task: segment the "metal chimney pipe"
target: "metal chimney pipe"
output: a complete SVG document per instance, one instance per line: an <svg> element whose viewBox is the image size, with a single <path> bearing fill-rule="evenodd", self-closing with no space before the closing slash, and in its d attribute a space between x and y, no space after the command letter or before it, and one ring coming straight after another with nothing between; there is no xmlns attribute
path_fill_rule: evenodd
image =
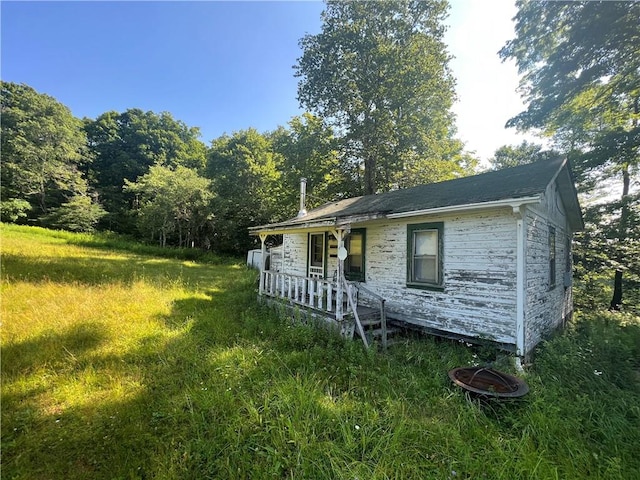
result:
<svg viewBox="0 0 640 480"><path fill-rule="evenodd" d="M307 179L303 177L303 178L300 179L300 209L297 216L298 218L303 217L307 215L306 204L306 185Z"/></svg>

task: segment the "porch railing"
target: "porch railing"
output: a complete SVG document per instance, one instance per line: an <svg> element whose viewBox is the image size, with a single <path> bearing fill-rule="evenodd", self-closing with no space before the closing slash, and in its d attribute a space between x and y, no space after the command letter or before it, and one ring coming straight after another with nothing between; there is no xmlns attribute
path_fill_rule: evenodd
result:
<svg viewBox="0 0 640 480"><path fill-rule="evenodd" d="M261 295L284 299L301 306L318 310L335 316L338 301L342 302L344 316L351 313L353 303L348 302L348 290L354 298L356 287L348 283L341 299L337 299L337 282L327 279L296 276L280 272L267 270L261 272Z"/></svg>

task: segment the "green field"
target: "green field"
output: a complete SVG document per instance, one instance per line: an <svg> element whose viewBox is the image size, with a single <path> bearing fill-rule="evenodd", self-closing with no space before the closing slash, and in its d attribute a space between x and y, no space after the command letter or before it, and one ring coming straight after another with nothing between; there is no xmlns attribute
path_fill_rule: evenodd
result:
<svg viewBox="0 0 640 480"><path fill-rule="evenodd" d="M513 479L640 478L640 320L633 316L601 312L579 313L567 332L542 345L525 377L532 391L521 401L505 403L474 400L452 385L445 374L450 368L496 359L490 348L477 349L461 343L416 336L392 347L388 352L365 351L360 342L344 341L324 330L287 321L256 303L257 274L235 261L203 256L198 262L183 259L190 252L175 252L176 258L156 255L131 243L2 224L2 479L41 479L305 479Z"/></svg>

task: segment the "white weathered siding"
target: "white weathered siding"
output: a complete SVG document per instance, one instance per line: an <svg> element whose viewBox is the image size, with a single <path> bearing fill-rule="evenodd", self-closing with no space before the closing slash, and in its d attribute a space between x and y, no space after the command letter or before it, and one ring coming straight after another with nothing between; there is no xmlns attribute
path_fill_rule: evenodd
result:
<svg viewBox="0 0 640 480"><path fill-rule="evenodd" d="M505 210L499 213L494 212L481 214L416 218L367 227L366 239L367 247L365 268L367 287L386 298L389 316L397 318L430 328L468 336L488 338L501 343L515 343L516 223L510 211ZM432 291L406 287L407 269L407 223L444 222L444 228L444 291Z"/></svg>
<svg viewBox="0 0 640 480"><path fill-rule="evenodd" d="M283 261L282 272L292 275L299 276L307 276L307 255L308 251L307 246L307 241L308 235L305 233L300 233L298 234L287 234L283 236Z"/></svg>
<svg viewBox="0 0 640 480"><path fill-rule="evenodd" d="M484 338L510 345L516 345L517 256L517 219L511 208L454 215L427 216L353 225L366 230L365 275L367 288L386 298L388 316L431 329L471 337ZM570 314L572 306L571 289L563 285L570 233L565 212L555 187L551 185L540 204L524 208L525 248L524 309L525 351L530 351L546 333L557 327ZM443 266L444 288L441 292L407 287L407 225L443 221ZM284 234L282 271L292 275L307 276L308 234ZM556 286L549 288L549 259L548 238L550 225L556 228ZM327 258L327 278L331 279L337 267L336 248L330 243ZM327 242L334 238L327 232Z"/></svg>
<svg viewBox="0 0 640 480"><path fill-rule="evenodd" d="M526 221L527 242L526 247L526 287L525 322L525 350L529 351L546 335L561 325L572 312L572 288L564 286L564 278L567 262L567 256L571 255L570 246L571 235L565 210L554 182L547 188L541 204L527 208ZM549 280L549 227L555 227L556 245L556 266L555 287L551 286Z"/></svg>
<svg viewBox="0 0 640 480"><path fill-rule="evenodd" d="M283 245L278 245L280 246L272 247L269 251L269 260L268 264L270 270L278 271L282 271L283 261Z"/></svg>

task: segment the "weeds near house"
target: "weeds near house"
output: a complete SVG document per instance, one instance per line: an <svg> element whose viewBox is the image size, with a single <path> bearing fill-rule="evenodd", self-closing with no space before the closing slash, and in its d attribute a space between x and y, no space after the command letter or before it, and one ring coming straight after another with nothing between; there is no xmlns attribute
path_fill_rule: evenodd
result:
<svg viewBox="0 0 640 480"><path fill-rule="evenodd" d="M10 479L157 478L161 479L244 478L346 479L425 478L571 478L640 479L640 322L637 317L602 313L581 314L565 333L543 344L525 377L532 391L521 401L503 403L474 399L452 386L445 373L451 368L478 362L477 351L462 344L422 336L397 345L384 355L310 326L295 324L256 304L256 273L226 258L197 263L173 251L173 258L154 256L114 237L107 246L104 238L2 225L2 477Z"/></svg>

